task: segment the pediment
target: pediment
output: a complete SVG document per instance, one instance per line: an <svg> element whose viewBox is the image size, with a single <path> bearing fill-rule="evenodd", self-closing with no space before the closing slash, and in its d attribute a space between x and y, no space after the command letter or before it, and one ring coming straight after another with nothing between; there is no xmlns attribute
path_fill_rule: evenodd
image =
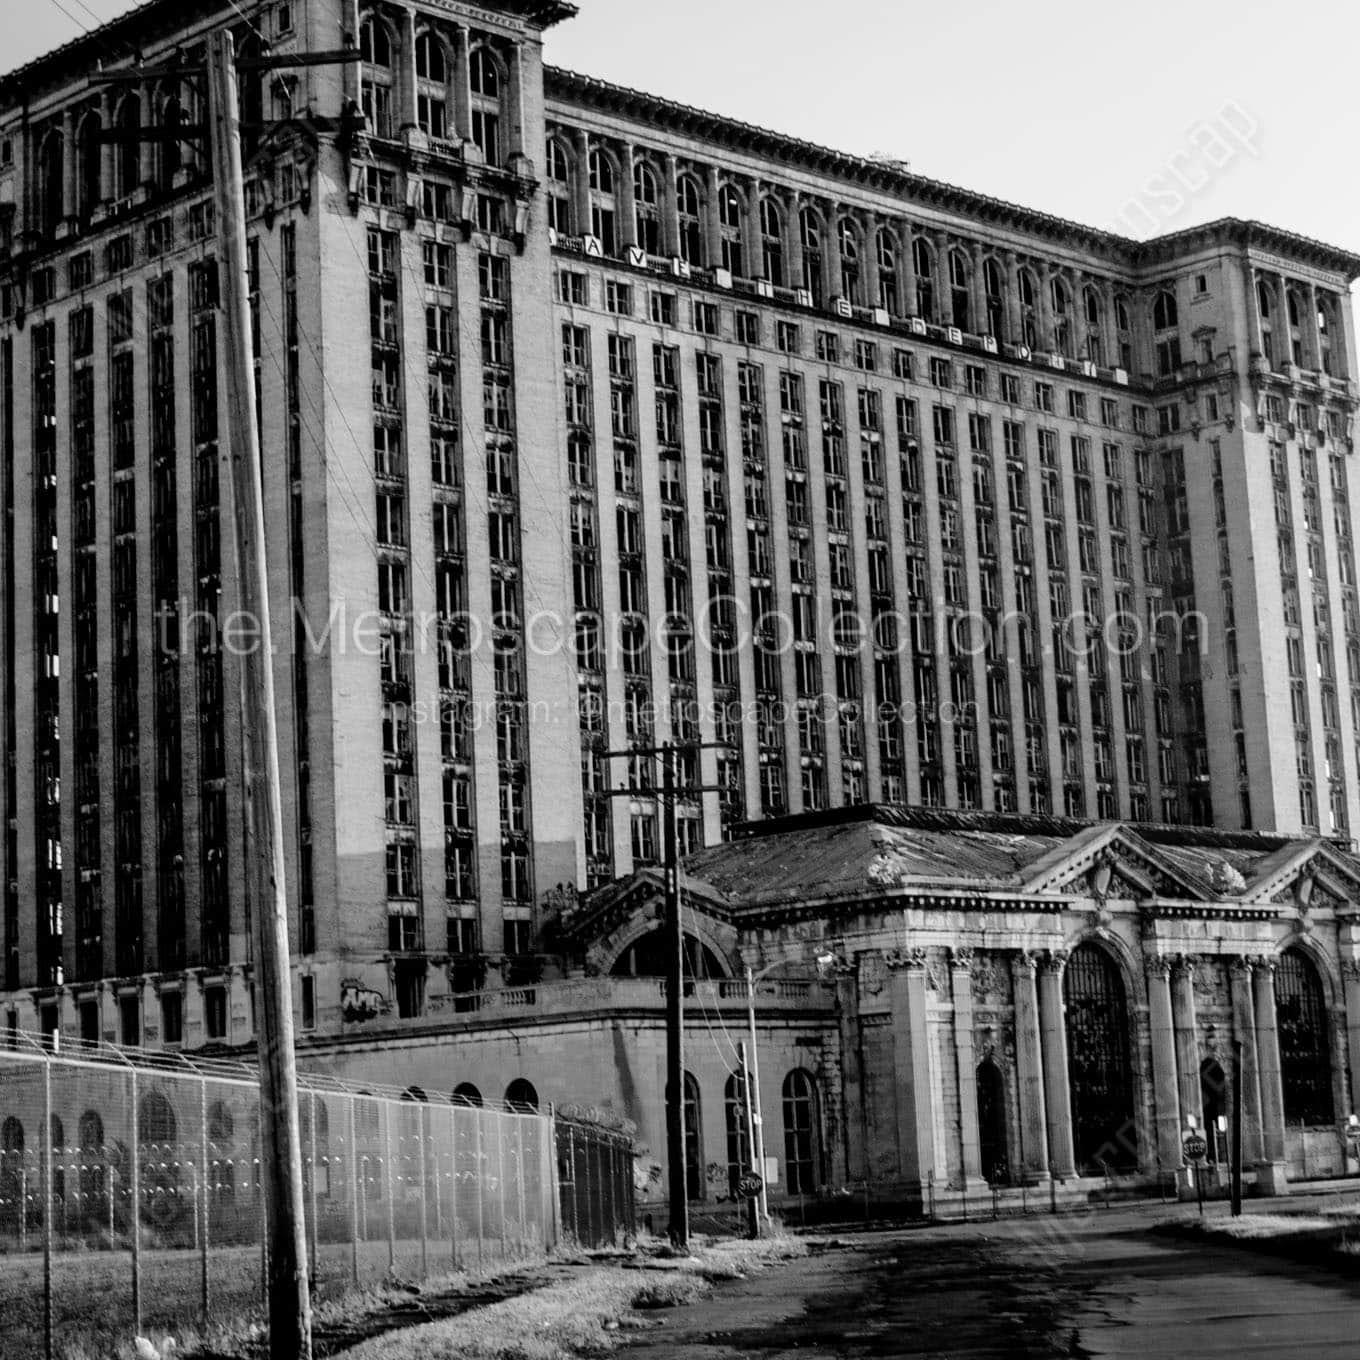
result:
<svg viewBox="0 0 1360 1360"><path fill-rule="evenodd" d="M1103 900L1112 898L1139 901L1154 897L1203 901L1209 899L1204 887L1130 829L1117 825L1094 828L1064 843L1031 867L1020 886L1027 892L1072 894Z"/></svg>
<svg viewBox="0 0 1360 1360"><path fill-rule="evenodd" d="M1337 910L1360 904L1360 867L1342 855L1326 842L1313 841L1291 844L1257 867L1257 872L1247 886L1244 896L1247 901L1295 908L1301 912L1323 908Z"/></svg>

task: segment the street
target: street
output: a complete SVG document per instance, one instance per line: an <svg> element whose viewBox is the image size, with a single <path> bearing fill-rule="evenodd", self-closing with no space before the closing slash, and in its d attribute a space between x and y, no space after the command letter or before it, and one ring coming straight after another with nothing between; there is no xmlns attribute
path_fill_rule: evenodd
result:
<svg viewBox="0 0 1360 1360"><path fill-rule="evenodd" d="M1141 1357L1353 1357L1360 1347L1360 1283L1238 1249L1188 1244L1146 1232L1159 1215L1144 1208L845 1238L809 1259L718 1290L712 1298L674 1313L635 1341L628 1352L646 1360L732 1360L742 1356L779 1357Z"/></svg>

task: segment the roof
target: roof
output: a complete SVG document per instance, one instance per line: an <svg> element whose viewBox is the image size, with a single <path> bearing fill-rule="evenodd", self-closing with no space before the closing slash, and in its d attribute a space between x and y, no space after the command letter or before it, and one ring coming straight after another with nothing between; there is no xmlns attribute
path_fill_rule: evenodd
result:
<svg viewBox="0 0 1360 1360"><path fill-rule="evenodd" d="M1066 894L1091 895L1086 876L1102 864L1109 866L1125 885L1111 896L1172 898L1252 909L1267 907L1273 895L1302 874L1349 887L1344 899L1353 901L1360 883L1360 861L1334 843L1259 832L1151 824L1100 823L1068 818L915 808L896 805L869 805L756 823L737 828L731 841L702 850L684 860L682 880L686 895L729 919L745 910L861 899L897 890L970 894L991 893L1032 898ZM654 898L661 890L660 875L645 869L586 898L577 926L587 931L601 913L629 912L641 897Z"/></svg>
<svg viewBox="0 0 1360 1360"><path fill-rule="evenodd" d="M1130 268L1156 267L1169 258L1215 242L1279 251L1345 274L1349 282L1360 276L1360 255L1256 221L1228 217L1144 242L914 173L899 162L861 157L563 68L546 66L545 85L548 98L613 112L689 135L725 141L772 160L818 173L838 175L872 188L988 224L1013 227L1095 251Z"/></svg>

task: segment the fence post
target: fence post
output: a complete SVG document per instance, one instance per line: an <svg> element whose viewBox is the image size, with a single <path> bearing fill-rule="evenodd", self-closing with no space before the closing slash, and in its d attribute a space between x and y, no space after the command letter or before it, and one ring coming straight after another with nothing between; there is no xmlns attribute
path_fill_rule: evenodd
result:
<svg viewBox="0 0 1360 1360"><path fill-rule="evenodd" d="M419 1157L418 1162L420 1178L419 1214L420 1218L421 1250L421 1277L424 1281L429 1278L428 1262L427 1209L426 1201L428 1184L426 1149L427 1105L423 1102L417 1102L419 1145Z"/></svg>
<svg viewBox="0 0 1360 1360"><path fill-rule="evenodd" d="M395 1218L394 1189L391 1171L392 1153L391 1126L392 1120L391 1101L385 1099L382 1104L383 1114L384 1145L383 1168L385 1195L387 1210L387 1229L389 1253L389 1273L395 1274Z"/></svg>
<svg viewBox="0 0 1360 1360"><path fill-rule="evenodd" d="M351 1169L350 1177L352 1189L351 1218L352 1274L353 1283L357 1285L360 1277L359 1258L359 1198L361 1190L360 1167L356 1142L355 1096L352 1092L347 1095L348 1126L347 1131Z"/></svg>
<svg viewBox="0 0 1360 1360"><path fill-rule="evenodd" d="M200 1078L200 1159L202 1172L201 1177L201 1235L198 1243L200 1255L200 1296L202 1320L206 1329L210 1307L209 1247L210 1229L210 1190L207 1085L206 1075Z"/></svg>
<svg viewBox="0 0 1360 1360"><path fill-rule="evenodd" d="M458 1109L450 1103L449 1110L449 1260L454 1270L458 1269Z"/></svg>
<svg viewBox="0 0 1360 1360"><path fill-rule="evenodd" d="M142 1326L140 1264L140 1174L139 1117L136 1068L132 1068L129 1073L131 1093L130 1111L131 1147L130 1224L132 1263L133 1315L135 1333L140 1334Z"/></svg>
<svg viewBox="0 0 1360 1360"><path fill-rule="evenodd" d="M44 1341L47 1360L54 1360L54 1320L52 1268L53 1234L52 1212L53 1206L53 1121L50 1054L44 1054L43 1064L44 1082L44 1109L41 1151L42 1162L44 1245L43 1273L44 1277Z"/></svg>
<svg viewBox="0 0 1360 1360"><path fill-rule="evenodd" d="M307 1224L311 1229L311 1292L317 1293L317 1282L321 1277L321 1255L316 1243L320 1242L317 1233L317 1091L311 1091L307 1097L311 1103L311 1192L307 1200Z"/></svg>
<svg viewBox="0 0 1360 1360"><path fill-rule="evenodd" d="M561 1195L560 1161L558 1145L558 1126L555 1110L551 1109L549 1120L547 1153L544 1159L545 1173L549 1178L546 1184L546 1193L550 1195L549 1206L551 1211L552 1233L552 1247L558 1246L562 1240L563 1230Z"/></svg>
<svg viewBox="0 0 1360 1360"><path fill-rule="evenodd" d="M478 1262L479 1270L484 1267L484 1222L485 1216L484 1187L485 1177L482 1163L484 1155L483 1122L484 1113L479 1109L476 1115L475 1178L477 1186L477 1221L478 1243Z"/></svg>

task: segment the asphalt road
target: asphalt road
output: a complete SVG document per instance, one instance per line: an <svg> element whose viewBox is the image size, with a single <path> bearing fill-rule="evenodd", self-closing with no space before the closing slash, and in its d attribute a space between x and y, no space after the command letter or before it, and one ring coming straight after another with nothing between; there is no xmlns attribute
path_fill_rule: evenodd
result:
<svg viewBox="0 0 1360 1360"><path fill-rule="evenodd" d="M1101 1211L1086 1215L847 1238L807 1260L723 1288L705 1302L668 1314L662 1325L635 1338L627 1353L636 1360L770 1360L857 1357L1131 1357L1296 1360L1360 1356L1360 1283L1231 1248L1193 1246L1147 1234L1149 1211Z"/></svg>

